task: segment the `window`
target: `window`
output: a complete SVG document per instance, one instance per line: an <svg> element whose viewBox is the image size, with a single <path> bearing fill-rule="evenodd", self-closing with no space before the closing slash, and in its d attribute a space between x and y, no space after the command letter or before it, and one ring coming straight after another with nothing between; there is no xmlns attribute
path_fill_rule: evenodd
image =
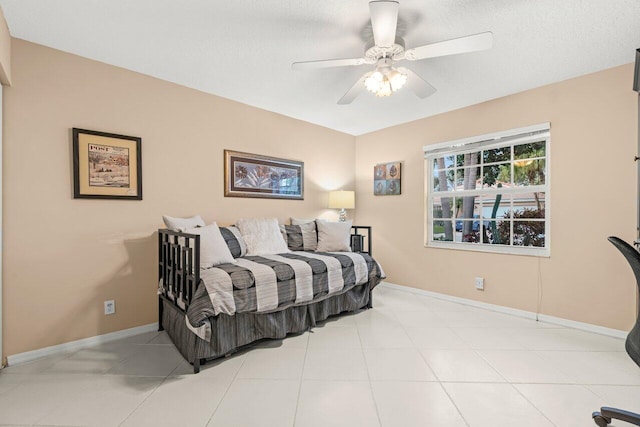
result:
<svg viewBox="0 0 640 427"><path fill-rule="evenodd" d="M426 245L430 247L441 247L459 249L545 256L549 256L549 148L550 140L549 123L526 128L428 146L424 146L426 182Z"/></svg>

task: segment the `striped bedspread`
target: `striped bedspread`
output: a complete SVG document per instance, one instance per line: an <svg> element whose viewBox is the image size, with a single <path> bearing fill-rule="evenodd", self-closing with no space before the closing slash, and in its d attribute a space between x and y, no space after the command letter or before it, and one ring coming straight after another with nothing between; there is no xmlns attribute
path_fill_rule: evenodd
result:
<svg viewBox="0 0 640 427"><path fill-rule="evenodd" d="M237 259L237 264L225 264L201 271L201 283L196 292L187 311L187 325L201 338L206 339L208 319L222 313L229 314L252 312L265 313L281 310L294 305L299 305L325 298L365 283L371 280L376 284L385 275L375 259L366 254L343 252L324 253L318 252L290 252L286 254L258 256L247 256Z"/></svg>

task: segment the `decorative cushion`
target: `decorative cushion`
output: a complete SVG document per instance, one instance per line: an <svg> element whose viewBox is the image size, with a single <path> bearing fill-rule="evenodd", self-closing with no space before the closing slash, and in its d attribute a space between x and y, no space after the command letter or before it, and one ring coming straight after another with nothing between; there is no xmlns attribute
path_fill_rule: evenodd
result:
<svg viewBox="0 0 640 427"><path fill-rule="evenodd" d="M236 226L229 226L227 227L220 227L220 231L233 257L236 258L244 256L247 252L247 248L244 240L239 230Z"/></svg>
<svg viewBox="0 0 640 427"><path fill-rule="evenodd" d="M204 227L199 227L189 228L184 231L187 233L200 235L200 268L205 269L213 267L221 264L232 263L236 262L231 253L216 223L215 222Z"/></svg>
<svg viewBox="0 0 640 427"><path fill-rule="evenodd" d="M352 221L339 222L316 221L318 236L317 252L331 252L340 251L351 252L350 243L350 234L352 223Z"/></svg>
<svg viewBox="0 0 640 427"><path fill-rule="evenodd" d="M187 229L198 227L204 227L205 223L203 219L198 215L188 218L178 218L164 215L162 217L166 227L172 231L183 232Z"/></svg>
<svg viewBox="0 0 640 427"><path fill-rule="evenodd" d="M315 222L299 225L280 225L280 229L289 249L293 251L316 251L318 241Z"/></svg>
<svg viewBox="0 0 640 427"><path fill-rule="evenodd" d="M278 221L275 217L268 219L239 219L236 224L247 246L247 255L263 255L284 253L289 252L287 245L283 238L279 228Z"/></svg>

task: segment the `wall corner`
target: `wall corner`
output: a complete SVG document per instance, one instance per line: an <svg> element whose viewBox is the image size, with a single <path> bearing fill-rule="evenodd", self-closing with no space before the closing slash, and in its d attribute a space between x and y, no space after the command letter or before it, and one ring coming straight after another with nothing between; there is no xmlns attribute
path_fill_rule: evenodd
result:
<svg viewBox="0 0 640 427"><path fill-rule="evenodd" d="M8 25L3 12L0 7L0 84L7 86L11 86L11 37Z"/></svg>

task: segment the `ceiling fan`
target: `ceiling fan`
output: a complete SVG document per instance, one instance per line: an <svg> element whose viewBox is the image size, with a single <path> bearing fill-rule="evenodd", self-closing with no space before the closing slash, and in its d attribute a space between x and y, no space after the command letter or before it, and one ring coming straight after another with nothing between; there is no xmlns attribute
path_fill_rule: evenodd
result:
<svg viewBox="0 0 640 427"><path fill-rule="evenodd" d="M402 67L394 67L395 62L405 60L412 61L483 50L492 48L493 36L491 32L486 32L406 49L403 39L396 35L399 2L394 0L377 0L369 2L373 39L366 45L364 58L335 59L297 62L292 63L292 68L296 70L314 69L369 64L376 64L375 70L365 73L337 103L342 105L351 103L365 88L378 96L388 96L405 85L420 98L425 98L436 92L435 88L408 68Z"/></svg>

